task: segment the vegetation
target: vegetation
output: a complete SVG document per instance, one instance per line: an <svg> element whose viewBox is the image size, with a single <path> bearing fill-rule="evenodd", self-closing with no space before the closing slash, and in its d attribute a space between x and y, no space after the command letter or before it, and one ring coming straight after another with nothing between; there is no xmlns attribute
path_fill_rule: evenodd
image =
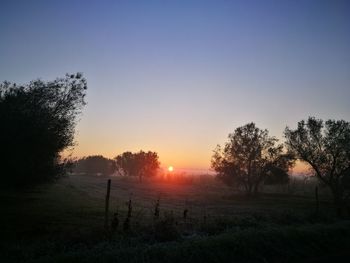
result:
<svg viewBox="0 0 350 263"><path fill-rule="evenodd" d="M301 160L310 165L318 179L324 184L329 187L333 195L335 205L337 206L338 214L341 215L344 207L349 202L350 194L350 123L343 120L329 120L325 122L322 120L311 117L306 121L303 120L298 123L297 129L293 130L287 127L285 131L285 136L287 140L286 144L290 152L295 155Z"/></svg>
<svg viewBox="0 0 350 263"><path fill-rule="evenodd" d="M212 158L212 167L216 172L219 179L230 185L234 184L240 187L242 186L248 194L257 193L260 185L266 180L270 178L269 183L278 182L288 182L288 170L293 164L293 160L292 156L284 153L282 144L277 145L278 140L274 137L270 137L267 130L262 130L256 127L254 123L250 123L236 129L233 133L229 134L229 142L226 143L223 149L219 146L216 149Z"/></svg>
<svg viewBox="0 0 350 263"><path fill-rule="evenodd" d="M250 262L300 262L318 262L321 258L325 262L349 256L350 232L349 222L336 219L327 195L327 189L321 189L321 213L316 216L314 200L312 193L313 185L307 185L308 192L301 194L302 184L295 195L290 195L286 192L280 194L262 193L259 199L248 199L237 194L232 195L232 190L215 180L203 182L196 180L191 184L178 186L168 183L158 182L156 178L145 178L144 184L136 184L133 177L113 177L111 193L111 208L118 211L119 224L115 226L113 236L104 236L104 211L105 179L94 176L81 176L77 175L61 180L55 184L37 187L18 195L6 189L0 192L2 212L0 222L3 227L0 239L0 251L2 262L158 262L214 262L221 261ZM132 194L132 214L129 205L130 191ZM183 218L183 212L185 208L189 210L187 218ZM124 229L124 222L129 218L128 228ZM154 213L157 206L159 217L155 218ZM158 203L159 193L162 197ZM204 207L208 208L205 213Z"/></svg>
<svg viewBox="0 0 350 263"><path fill-rule="evenodd" d="M107 176L113 174L116 170L116 168L115 161L104 157L100 155L95 155L93 156L88 156L80 159L75 162L73 171L76 173L92 174L97 175Z"/></svg>
<svg viewBox="0 0 350 263"><path fill-rule="evenodd" d="M67 75L63 78L59 78L53 81L45 82L40 80L36 80L24 85L19 85L5 82L0 85L0 117L1 123L0 136L2 140L0 151L1 167L1 182L16 186L41 183L55 179L65 171L66 163L60 158L60 153L64 150L74 145L74 134L77 117L85 103L84 99L87 86L85 80L80 73L71 75Z"/></svg>
<svg viewBox="0 0 350 263"><path fill-rule="evenodd" d="M155 152L148 151L148 152L141 151L136 153L129 152L125 152L122 154L115 157L116 165L119 173L128 176L137 176L141 182L143 177L148 177L156 175L158 169L160 165L158 154Z"/></svg>

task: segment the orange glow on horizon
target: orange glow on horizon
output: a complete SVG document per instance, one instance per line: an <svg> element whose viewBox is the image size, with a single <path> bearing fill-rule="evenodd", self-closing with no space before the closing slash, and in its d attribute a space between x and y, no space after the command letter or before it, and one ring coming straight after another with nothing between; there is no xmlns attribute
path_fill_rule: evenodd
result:
<svg viewBox="0 0 350 263"><path fill-rule="evenodd" d="M209 143L204 143L200 145L191 144L191 142L182 142L186 145L181 145L177 142L171 142L163 140L160 138L155 142L153 142L131 141L131 143L126 140L121 143L113 137L106 136L102 138L89 137L87 133L82 136L78 136L79 145L73 150L64 152L63 157L71 157L80 158L91 155L101 155L112 159L118 155L126 151L137 152L141 150L147 151L149 150L157 152L158 154L161 165L167 172L171 172L169 169L172 165L174 173L174 167L178 167L176 171L186 169L201 169L206 170L210 169L210 162L212 155L213 146ZM304 162L297 161L294 167L289 172L292 174L302 174L309 173L310 166Z"/></svg>
<svg viewBox="0 0 350 263"><path fill-rule="evenodd" d="M180 140L186 145L180 145L179 142L169 142L169 139L160 137L154 138L154 141L146 140L143 138L138 141L136 140L120 139L116 140L113 136L107 136L95 138L93 135L86 134L77 136L78 145L73 151L64 153L64 156L69 156L71 153L73 157L80 158L91 155L103 155L104 157L112 159L126 151L137 152L141 150L148 151L154 151L158 153L160 164L167 170L169 165L179 168L200 169L210 169L210 161L212 153L212 146L210 143L201 145L201 146L191 144L191 142L187 142L184 140Z"/></svg>
<svg viewBox="0 0 350 263"><path fill-rule="evenodd" d="M174 170L173 166L169 166L168 168L168 172L173 172Z"/></svg>

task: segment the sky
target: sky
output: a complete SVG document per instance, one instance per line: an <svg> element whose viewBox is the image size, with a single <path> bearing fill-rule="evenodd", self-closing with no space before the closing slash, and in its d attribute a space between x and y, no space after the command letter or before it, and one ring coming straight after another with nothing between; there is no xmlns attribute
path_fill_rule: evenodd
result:
<svg viewBox="0 0 350 263"><path fill-rule="evenodd" d="M35 79L52 80L67 73L82 72L88 82L87 105L84 109L77 127L76 146L72 154L78 157L95 154L113 157L125 151L151 150L158 152L162 165L190 169L208 169L213 151L217 144L225 144L228 135L236 128L252 121L283 141L283 132L286 126L296 127L297 122L310 116L326 119L344 119L350 122L350 1L295 0L193 1L189 0L157 1L80 1L0 0L0 81L6 80L18 83L25 83Z"/></svg>

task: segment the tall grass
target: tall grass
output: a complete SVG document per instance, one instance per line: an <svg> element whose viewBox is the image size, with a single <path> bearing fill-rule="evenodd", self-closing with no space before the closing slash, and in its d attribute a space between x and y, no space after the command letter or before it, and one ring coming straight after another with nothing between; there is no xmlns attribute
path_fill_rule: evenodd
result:
<svg viewBox="0 0 350 263"><path fill-rule="evenodd" d="M40 244L41 252L34 253L36 247L13 247L6 256L9 262L87 262L164 262L168 263L175 262L185 263L190 262L324 262L345 260L349 257L350 227L349 222L340 222L330 225L323 225L289 226L281 228L274 227L256 228L250 228L238 231L230 230L218 235L207 237L198 236L178 242L171 242L150 244L138 242L127 242L120 240L113 243L102 242L89 247L85 246L69 247L58 246L54 243L48 243Z"/></svg>

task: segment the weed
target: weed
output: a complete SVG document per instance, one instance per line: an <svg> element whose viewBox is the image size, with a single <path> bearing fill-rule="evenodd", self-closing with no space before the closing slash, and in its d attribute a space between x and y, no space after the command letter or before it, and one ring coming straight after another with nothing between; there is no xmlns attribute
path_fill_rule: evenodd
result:
<svg viewBox="0 0 350 263"><path fill-rule="evenodd" d="M163 242L170 241L178 240L181 236L176 226L176 221L174 217L173 213L165 213L164 218L155 222L154 227L154 239L159 242Z"/></svg>
<svg viewBox="0 0 350 263"><path fill-rule="evenodd" d="M111 231L113 235L116 231L117 231L119 223L118 212L115 212L113 216L113 218L111 224Z"/></svg>
<svg viewBox="0 0 350 263"><path fill-rule="evenodd" d="M187 219L188 213L188 209L184 209L183 214L183 218L185 222Z"/></svg>
<svg viewBox="0 0 350 263"><path fill-rule="evenodd" d="M130 232L131 224L132 208L132 202L131 197L128 202L128 209L127 216L123 224L123 231L127 233Z"/></svg>
<svg viewBox="0 0 350 263"><path fill-rule="evenodd" d="M159 219L160 213L160 197L159 197L156 202L155 204L154 213L154 218L155 220Z"/></svg>
<svg viewBox="0 0 350 263"><path fill-rule="evenodd" d="M127 217L131 218L132 212L132 201L130 197L128 204L128 210Z"/></svg>

